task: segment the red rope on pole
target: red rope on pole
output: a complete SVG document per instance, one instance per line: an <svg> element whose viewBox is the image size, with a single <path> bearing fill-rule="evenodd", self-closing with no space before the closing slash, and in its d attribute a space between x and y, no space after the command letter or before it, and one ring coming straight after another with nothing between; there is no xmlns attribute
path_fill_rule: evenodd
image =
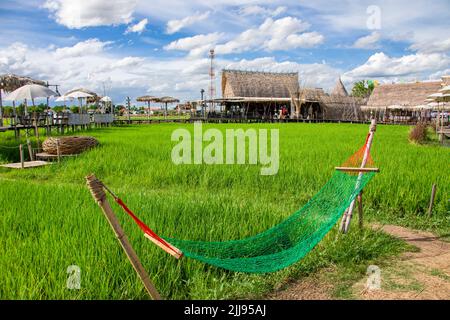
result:
<svg viewBox="0 0 450 320"><path fill-rule="evenodd" d="M160 237L143 222L130 210L120 198L116 197L114 197L116 202L120 205L127 214L130 215L143 232L150 236L151 237L165 246L175 253L178 254L178 252L174 249L173 249L172 245Z"/></svg>

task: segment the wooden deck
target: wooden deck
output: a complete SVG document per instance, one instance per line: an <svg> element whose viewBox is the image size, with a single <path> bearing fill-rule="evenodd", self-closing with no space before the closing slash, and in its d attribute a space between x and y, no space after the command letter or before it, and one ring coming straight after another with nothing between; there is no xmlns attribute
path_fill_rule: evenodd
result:
<svg viewBox="0 0 450 320"><path fill-rule="evenodd" d="M36 153L35 157L37 158L35 159L49 160L53 160L58 159L58 155L51 154L43 152L39 153ZM76 154L70 155L65 155L61 154L60 157L60 158L67 157L73 157L77 156Z"/></svg>
<svg viewBox="0 0 450 320"><path fill-rule="evenodd" d="M27 161L29 162L24 162L24 169L31 168L41 167L47 165L51 164L51 163L44 161ZM22 165L19 161L19 163L16 163L4 164L0 166L3 167L13 169L22 169Z"/></svg>

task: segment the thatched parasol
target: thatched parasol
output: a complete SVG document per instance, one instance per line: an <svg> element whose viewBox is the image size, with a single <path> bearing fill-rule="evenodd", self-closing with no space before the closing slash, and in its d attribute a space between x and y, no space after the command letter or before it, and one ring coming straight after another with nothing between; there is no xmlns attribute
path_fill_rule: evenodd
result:
<svg viewBox="0 0 450 320"><path fill-rule="evenodd" d="M148 111L147 113L149 118L150 114L150 103L153 102L160 102L160 99L157 97L148 95L144 95L146 96L143 96L136 98L136 101L141 102L147 102L148 106Z"/></svg>
<svg viewBox="0 0 450 320"><path fill-rule="evenodd" d="M160 102L165 104L165 116L167 116L167 105L173 103L179 103L180 101L179 99L172 97L168 96L164 96L164 97L159 98L158 102Z"/></svg>
<svg viewBox="0 0 450 320"><path fill-rule="evenodd" d="M33 79L28 77L20 76L13 74L5 74L0 76L0 89L2 89L6 92L11 92L25 85L30 84L36 84L45 86L46 84L44 81L38 80Z"/></svg>

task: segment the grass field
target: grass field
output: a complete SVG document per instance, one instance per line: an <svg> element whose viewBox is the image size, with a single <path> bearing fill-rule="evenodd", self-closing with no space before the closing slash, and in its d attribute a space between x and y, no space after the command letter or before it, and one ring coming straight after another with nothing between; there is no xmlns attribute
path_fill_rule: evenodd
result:
<svg viewBox="0 0 450 320"><path fill-rule="evenodd" d="M276 224L306 203L332 175L333 170L364 144L368 125L320 124L263 124L250 126L254 128L280 128L280 169L276 176L260 176L260 166L242 165L189 165L175 166L171 161L171 133L175 128L184 127L192 130L192 125L162 124L158 125L97 129L81 133L98 137L101 146L74 159L65 159L62 163L38 169L9 171L0 167L0 200L2 211L0 218L0 299L145 299L147 295L99 209L92 199L85 185L84 176L93 172L116 192L154 230L163 235L196 240L220 240L237 239L258 233ZM386 264L387 258L404 250L404 244L383 234L366 229L360 232L354 225L350 234L338 236L337 227L303 260L280 272L261 275L251 275L225 271L187 259L177 261L156 247L143 237L139 229L114 205L115 210L144 265L163 296L172 299L189 298L196 299L258 297L292 278L297 278L325 267L332 267L342 271L341 286L345 292L345 283L362 276L370 263ZM380 125L375 136L372 155L376 164L381 170L364 191L365 211L368 219L430 230L444 236L450 229L448 201L450 186L450 149L432 145L415 145L408 142L408 127ZM17 151L3 148L17 144L9 134L3 133L0 138L0 162L18 161ZM74 264L81 268L81 290L66 289L67 267ZM426 216L432 183L439 185L432 218ZM205 128L240 128L246 125L205 125Z"/></svg>

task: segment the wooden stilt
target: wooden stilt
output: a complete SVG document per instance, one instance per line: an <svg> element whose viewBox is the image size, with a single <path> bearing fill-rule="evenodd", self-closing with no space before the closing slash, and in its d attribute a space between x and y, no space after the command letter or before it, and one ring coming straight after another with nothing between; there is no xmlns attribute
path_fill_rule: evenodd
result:
<svg viewBox="0 0 450 320"><path fill-rule="evenodd" d="M160 300L161 296L150 280L148 275L141 263L137 255L128 240L126 235L123 230L108 201L102 183L93 175L91 175L86 177L87 184L93 197L101 208L105 215L118 240L135 270L143 283L150 296L155 300Z"/></svg>

